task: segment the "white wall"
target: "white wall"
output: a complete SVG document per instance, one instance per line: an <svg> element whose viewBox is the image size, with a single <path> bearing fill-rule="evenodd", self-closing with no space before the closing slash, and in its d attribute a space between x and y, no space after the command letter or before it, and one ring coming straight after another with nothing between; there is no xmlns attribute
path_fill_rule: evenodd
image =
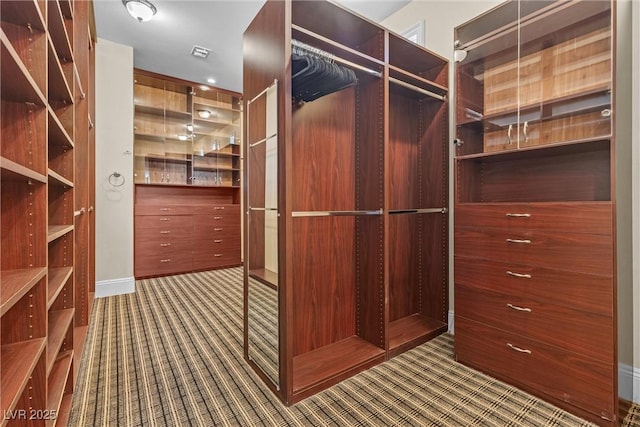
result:
<svg viewBox="0 0 640 427"><path fill-rule="evenodd" d="M133 150L133 48L99 38L96 47L96 252L96 297L134 291L133 264L133 158L132 154ZM125 182L120 188L109 183L109 176L115 172L121 174ZM114 179L115 184L120 183Z"/></svg>

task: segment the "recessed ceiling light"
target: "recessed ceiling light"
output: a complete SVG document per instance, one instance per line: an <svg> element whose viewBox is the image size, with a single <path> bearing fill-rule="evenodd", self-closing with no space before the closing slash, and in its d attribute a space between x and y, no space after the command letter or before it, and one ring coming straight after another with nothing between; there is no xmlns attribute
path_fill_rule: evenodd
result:
<svg viewBox="0 0 640 427"><path fill-rule="evenodd" d="M210 90L210 88L209 87L205 85L201 85L200 88L201 90L206 91Z"/></svg>
<svg viewBox="0 0 640 427"><path fill-rule="evenodd" d="M208 77L207 82L211 84L215 84L216 82L217 81L213 78L209 78Z"/></svg>

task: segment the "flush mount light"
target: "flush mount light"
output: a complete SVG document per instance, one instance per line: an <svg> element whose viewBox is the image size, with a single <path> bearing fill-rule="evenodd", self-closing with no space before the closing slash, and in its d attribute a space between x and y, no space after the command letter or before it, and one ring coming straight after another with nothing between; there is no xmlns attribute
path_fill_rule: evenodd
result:
<svg viewBox="0 0 640 427"><path fill-rule="evenodd" d="M197 110L198 115L200 118L207 119L211 116L211 111L207 110Z"/></svg>
<svg viewBox="0 0 640 427"><path fill-rule="evenodd" d="M152 3L147 0L122 0L122 2L125 6L130 15L140 22L149 21L157 13L157 9Z"/></svg>
<svg viewBox="0 0 640 427"><path fill-rule="evenodd" d="M181 135L178 135L178 139L181 141L186 141L188 138L188 136L183 134L179 134Z"/></svg>
<svg viewBox="0 0 640 427"><path fill-rule="evenodd" d="M188 124L187 123L186 128L189 133L193 133L194 129L194 128L193 124Z"/></svg>
<svg viewBox="0 0 640 427"><path fill-rule="evenodd" d="M461 49L458 49L454 50L454 58L455 62L459 62L463 61L466 57L467 55L467 51Z"/></svg>

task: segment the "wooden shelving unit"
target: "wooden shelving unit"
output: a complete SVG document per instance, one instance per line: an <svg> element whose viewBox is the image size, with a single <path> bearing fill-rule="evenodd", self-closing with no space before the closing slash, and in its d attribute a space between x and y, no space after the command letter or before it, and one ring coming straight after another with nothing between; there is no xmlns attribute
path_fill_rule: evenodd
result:
<svg viewBox="0 0 640 427"><path fill-rule="evenodd" d="M1 1L0 20L2 103L0 122L3 136L0 155L1 185L1 244L0 335L2 396L0 410L5 415L0 425L22 423L7 417L8 411L33 410L38 412L68 410L74 382L74 359L81 352L74 352L74 323L78 322L76 312L88 313L91 300L76 298L77 271L89 271L91 259L74 260L77 253L90 251L89 244L78 250L79 225L73 213L79 192L88 191L94 169L92 164L76 165L76 150L89 150L89 111L93 109L93 91L88 82L92 69L90 49L90 1L49 1L27 0L23 1ZM32 419L29 426L67 425L62 416L58 420Z"/></svg>

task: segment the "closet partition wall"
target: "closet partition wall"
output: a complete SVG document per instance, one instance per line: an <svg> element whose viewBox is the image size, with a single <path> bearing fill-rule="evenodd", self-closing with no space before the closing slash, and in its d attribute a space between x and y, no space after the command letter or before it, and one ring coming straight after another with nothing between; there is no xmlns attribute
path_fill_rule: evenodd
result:
<svg viewBox="0 0 640 427"><path fill-rule="evenodd" d="M283 402L294 403L420 343L446 330L447 285L446 281L447 227L447 61L332 3L321 1L268 1L244 34L244 93L247 104L247 216L249 225L245 249L245 357ZM272 138L277 153L270 163L260 140L268 141L273 133L267 130L269 92L277 102L277 135ZM292 61L292 53L314 55L302 79L300 63ZM267 178L277 176L275 204L268 207ZM266 214L277 211L277 233L270 236ZM270 310L260 303L268 295L278 304Z"/></svg>

